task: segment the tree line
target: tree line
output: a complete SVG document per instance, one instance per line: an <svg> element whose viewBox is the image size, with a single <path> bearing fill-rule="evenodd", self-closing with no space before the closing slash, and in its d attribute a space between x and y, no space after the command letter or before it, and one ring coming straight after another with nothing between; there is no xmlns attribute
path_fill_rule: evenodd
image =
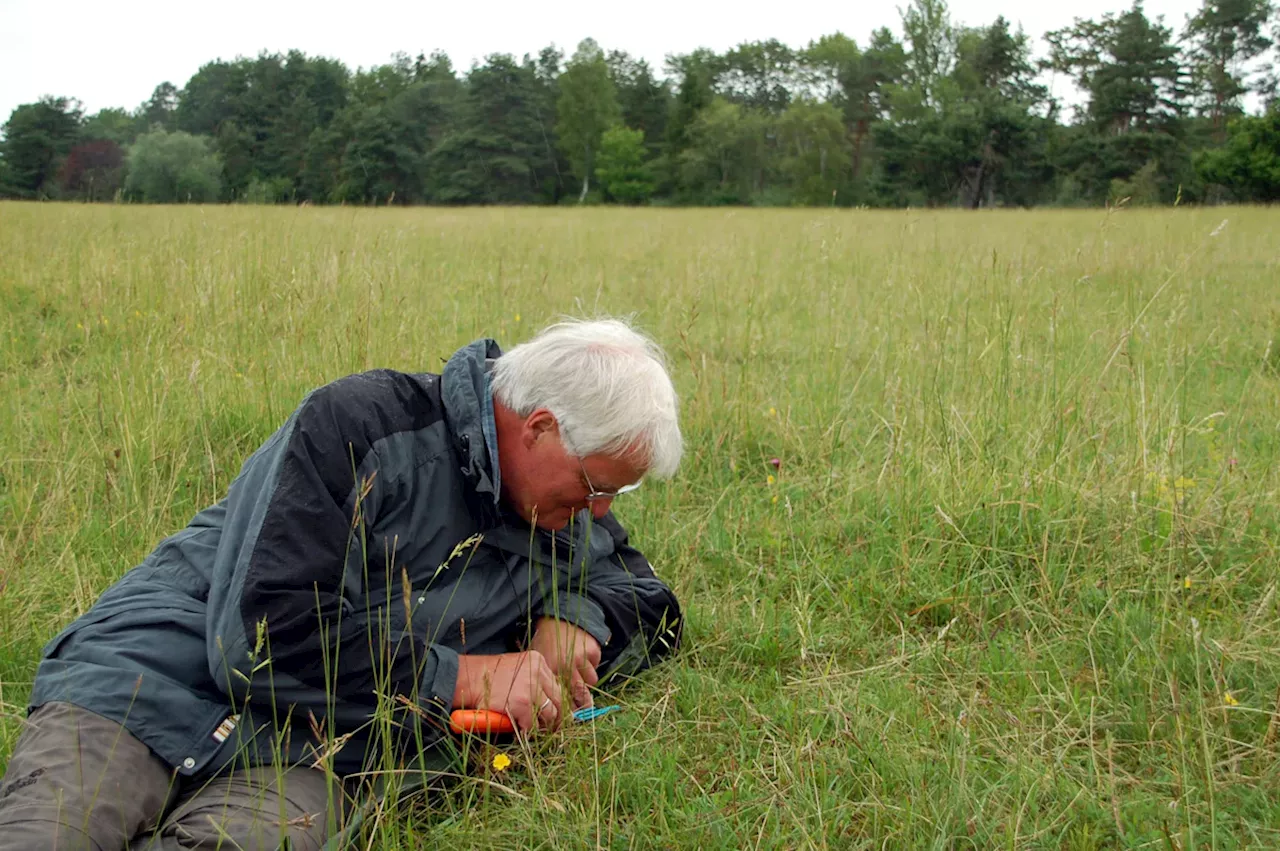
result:
<svg viewBox="0 0 1280 851"><path fill-rule="evenodd" d="M983 27L953 23L944 0L913 0L901 13L900 33L880 28L863 44L837 32L797 49L774 40L744 43L723 53L703 49L669 57L661 75L646 62L585 39L568 58L554 46L520 59L497 53L459 74L445 54L396 55L390 63L353 72L340 61L293 52L206 63L180 88L165 81L134 111L111 107L87 116L70 97L46 97L11 112L0 139L0 197L36 199L371 204L523 204L590 203L713 205L957 206L972 207L1280 200L1280 87L1275 68L1280 18L1271 0L1207 0L1179 31L1145 14L1142 4L1044 34L1048 56L1034 60L1031 39L1000 18ZM1045 74L1066 75L1083 91L1083 104L1068 111L1043 83ZM1258 114L1245 113L1246 97L1264 106Z"/></svg>

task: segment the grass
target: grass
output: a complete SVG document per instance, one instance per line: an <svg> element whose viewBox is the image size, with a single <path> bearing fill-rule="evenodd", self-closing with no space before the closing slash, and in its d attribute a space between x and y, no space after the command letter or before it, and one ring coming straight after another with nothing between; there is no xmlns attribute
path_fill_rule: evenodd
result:
<svg viewBox="0 0 1280 851"><path fill-rule="evenodd" d="M484 770L443 797L378 821L373 847L608 848L1259 848L1280 845L1280 622L1277 616L1277 462L1280 458L1280 211L1262 209L1063 212L578 211L96 207L0 204L0 705L0 764L11 748L42 643L193 513L220 496L242 461L314 385L368 367L435 370L456 347L486 334L509 346L561 314L630 313L668 348L681 394L688 451L680 477L619 500L617 513L687 607L684 653L617 696L628 711L510 752L514 765L500 776Z"/></svg>

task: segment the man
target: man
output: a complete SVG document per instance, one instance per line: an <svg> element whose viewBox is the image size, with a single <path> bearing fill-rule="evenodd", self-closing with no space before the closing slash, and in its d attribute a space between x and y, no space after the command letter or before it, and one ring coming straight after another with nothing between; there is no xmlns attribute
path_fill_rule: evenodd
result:
<svg viewBox="0 0 1280 851"><path fill-rule="evenodd" d="M459 707L502 711L524 732L556 728L575 706L587 706L599 677L636 673L674 650L679 638L680 607L608 511L614 498L650 476L672 476L682 454L676 397L657 346L619 321L561 323L503 355L492 340L479 340L453 354L440 375L378 371L342 378L311 393L283 426L248 459L222 501L200 513L103 594L93 608L47 644L33 687L29 717L0 784L0 849L317 848L342 824L350 777L405 766L414 756L448 747L447 716Z"/></svg>

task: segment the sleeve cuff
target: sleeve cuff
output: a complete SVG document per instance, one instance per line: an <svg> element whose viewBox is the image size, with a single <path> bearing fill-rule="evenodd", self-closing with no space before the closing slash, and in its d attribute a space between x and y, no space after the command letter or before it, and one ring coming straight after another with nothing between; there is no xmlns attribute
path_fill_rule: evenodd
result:
<svg viewBox="0 0 1280 851"><path fill-rule="evenodd" d="M532 613L534 617L550 617L573 625L587 632L603 647L609 643L611 633L606 622L603 610L597 603L585 596L578 594L568 593L557 595L555 599L545 601L538 611Z"/></svg>
<svg viewBox="0 0 1280 851"><path fill-rule="evenodd" d="M446 718L451 712L459 671L459 654L453 649L437 644L430 644L429 649L429 658L424 668L420 685L419 699L423 703L439 711Z"/></svg>

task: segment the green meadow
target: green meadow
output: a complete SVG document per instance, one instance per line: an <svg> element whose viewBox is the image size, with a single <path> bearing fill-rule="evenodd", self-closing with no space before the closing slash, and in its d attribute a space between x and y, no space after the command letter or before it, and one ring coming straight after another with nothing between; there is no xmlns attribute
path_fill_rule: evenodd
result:
<svg viewBox="0 0 1280 851"><path fill-rule="evenodd" d="M686 608L685 646L676 658L608 696L626 711L505 749L513 764L501 773L479 758L450 790L372 818L362 848L915 848L1271 848L1280 846L1280 510L1280 210L1249 208L1011 212L547 209L407 209L87 206L0 203L0 768L15 742L42 645L161 540L222 495L241 463L315 385L375 366L434 372L457 347L485 335L509 347L562 315L628 314L666 348L680 395L687 451L680 475L619 499L614 510Z"/></svg>

